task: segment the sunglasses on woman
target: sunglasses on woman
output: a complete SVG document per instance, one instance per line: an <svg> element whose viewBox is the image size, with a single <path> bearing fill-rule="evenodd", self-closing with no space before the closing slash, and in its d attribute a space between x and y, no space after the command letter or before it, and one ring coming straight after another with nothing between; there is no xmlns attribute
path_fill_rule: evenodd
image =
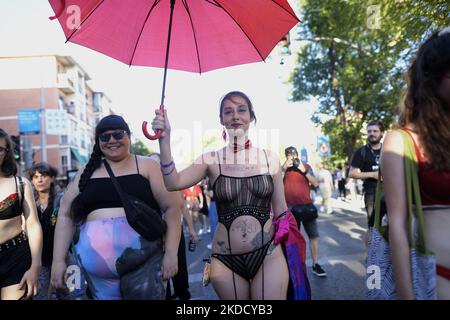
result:
<svg viewBox="0 0 450 320"><path fill-rule="evenodd" d="M126 132L127 131L121 130L123 131L117 131L110 133L103 133L99 135L99 140L103 142L109 142L111 138L111 136L116 140L121 140L123 139Z"/></svg>
<svg viewBox="0 0 450 320"><path fill-rule="evenodd" d="M1 146L0 147L0 153L7 152L8 150L8 148Z"/></svg>

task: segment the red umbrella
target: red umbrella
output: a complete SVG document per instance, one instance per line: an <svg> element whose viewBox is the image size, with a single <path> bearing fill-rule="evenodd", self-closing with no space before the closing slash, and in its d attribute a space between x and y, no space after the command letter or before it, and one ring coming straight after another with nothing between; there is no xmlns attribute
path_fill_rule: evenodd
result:
<svg viewBox="0 0 450 320"><path fill-rule="evenodd" d="M164 67L164 75L160 108L163 109L167 68L201 73L220 68L264 60L279 41L299 20L286 0L125 0L49 0L56 15L49 19L58 19L68 41L87 47L130 65ZM143 121L142 128L145 136L153 140L159 137L159 131L154 137L147 132L147 122Z"/></svg>

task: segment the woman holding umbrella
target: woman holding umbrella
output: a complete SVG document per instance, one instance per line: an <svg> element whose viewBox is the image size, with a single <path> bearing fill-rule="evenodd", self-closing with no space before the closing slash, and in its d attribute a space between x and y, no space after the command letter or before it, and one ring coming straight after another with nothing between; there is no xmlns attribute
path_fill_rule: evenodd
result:
<svg viewBox="0 0 450 320"><path fill-rule="evenodd" d="M289 278L287 263L280 246L274 244L275 229L272 224L271 209L273 210L275 219L281 219L288 208L285 201L279 158L273 153L253 147L248 139L248 132L251 121L257 121L250 99L242 92L234 91L225 95L220 104L220 123L225 127L230 143L220 151L203 154L190 166L178 173L172 159L170 143L170 125L165 111L157 110L152 125L154 130L161 130L162 134L159 141L161 154L161 167L165 185L169 191L181 190L198 183L206 174L213 183L213 188L216 198L219 223L212 243L211 281L216 291L221 299L286 299ZM243 160L235 163L236 157Z"/></svg>

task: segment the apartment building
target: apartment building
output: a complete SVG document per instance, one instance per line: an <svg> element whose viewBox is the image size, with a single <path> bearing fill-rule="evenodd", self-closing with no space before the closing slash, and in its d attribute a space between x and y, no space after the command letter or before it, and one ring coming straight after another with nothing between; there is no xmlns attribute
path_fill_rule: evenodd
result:
<svg viewBox="0 0 450 320"><path fill-rule="evenodd" d="M95 126L102 117L113 113L111 109L112 104L110 99L102 92L96 92L87 82L91 79L88 73L70 56L52 55L45 55L41 56L0 57L0 127L12 135L19 135L19 110L39 110L40 118L44 124L44 134L21 134L22 146L24 141L32 145L34 163L42 161L44 150L48 162L58 168L60 174L63 178L68 171L76 170L86 162L92 150ZM60 110L59 115L63 115L65 125L56 133L51 134L46 129L49 124L51 110ZM45 148L41 151L41 141L43 135L45 139ZM22 162L20 166L30 165Z"/></svg>

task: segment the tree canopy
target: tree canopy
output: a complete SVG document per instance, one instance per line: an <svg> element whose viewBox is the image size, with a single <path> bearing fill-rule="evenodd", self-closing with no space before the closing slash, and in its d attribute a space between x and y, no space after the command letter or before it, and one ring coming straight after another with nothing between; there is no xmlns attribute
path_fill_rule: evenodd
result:
<svg viewBox="0 0 450 320"><path fill-rule="evenodd" d="M374 119L380 119L387 128L394 122L405 85L405 74L412 57L420 44L426 37L450 24L450 5L447 0L426 1L422 0L299 0L302 12L299 39L303 44L297 59L297 65L290 78L293 85L292 101L304 101L314 97L318 99L320 105L312 118L313 123L321 126L323 133L329 135L333 155L330 160L348 160L356 148L364 142L361 131L366 123Z"/></svg>
<svg viewBox="0 0 450 320"><path fill-rule="evenodd" d="M136 140L131 146L131 151L132 153L137 155L148 156L152 154L153 152L153 150L151 150L145 146L143 142L140 140Z"/></svg>

